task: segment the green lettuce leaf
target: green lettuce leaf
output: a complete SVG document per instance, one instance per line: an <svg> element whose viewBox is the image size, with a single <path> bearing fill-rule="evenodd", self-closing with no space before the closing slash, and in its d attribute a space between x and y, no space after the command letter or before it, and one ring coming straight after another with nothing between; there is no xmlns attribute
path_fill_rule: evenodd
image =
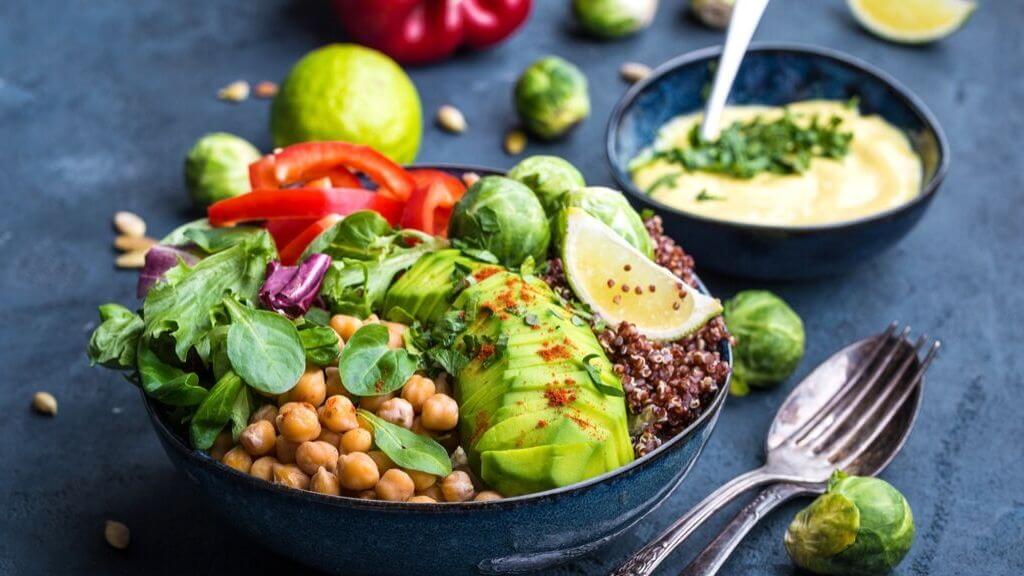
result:
<svg viewBox="0 0 1024 576"><path fill-rule="evenodd" d="M140 337L145 325L139 316L121 305L110 303L99 307L101 323L91 335L87 351L88 356L92 364L100 364L109 368L120 369L133 369L136 365L136 354Z"/></svg>

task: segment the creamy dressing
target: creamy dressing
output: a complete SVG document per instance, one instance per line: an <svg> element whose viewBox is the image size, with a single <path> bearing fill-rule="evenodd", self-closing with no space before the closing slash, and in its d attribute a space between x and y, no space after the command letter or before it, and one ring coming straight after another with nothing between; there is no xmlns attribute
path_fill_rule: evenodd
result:
<svg viewBox="0 0 1024 576"><path fill-rule="evenodd" d="M814 158L805 172L791 175L761 173L750 179L739 179L727 175L697 171L689 172L679 165L661 159L645 164L642 153L632 175L635 183L642 190L646 190L667 175L682 173L673 183L659 186L650 194L654 199L687 212L723 220L766 225L812 225L846 221L888 210L908 202L919 194L922 178L922 162L902 132L878 116L863 116L842 102L815 100L792 104L786 107L741 106L729 107L724 111L722 125L728 126L736 122L748 122L758 117L767 122L779 118L787 110L798 119L809 121L816 114L823 123L836 116L843 119L840 130L854 134L848 153L843 159ZM660 129L653 151L686 147L690 130L701 122L701 113L676 117Z"/></svg>

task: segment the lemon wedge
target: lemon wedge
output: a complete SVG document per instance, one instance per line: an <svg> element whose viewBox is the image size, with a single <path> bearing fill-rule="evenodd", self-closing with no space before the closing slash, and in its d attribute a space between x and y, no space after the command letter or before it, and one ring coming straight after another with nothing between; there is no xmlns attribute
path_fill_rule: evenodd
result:
<svg viewBox="0 0 1024 576"><path fill-rule="evenodd" d="M930 42L946 37L960 28L978 6L972 0L847 0L850 8L858 22L869 31L885 39L896 42L913 44Z"/></svg>
<svg viewBox="0 0 1024 576"><path fill-rule="evenodd" d="M576 296L613 327L625 321L635 325L639 332L654 340L677 340L693 333L723 311L720 301L703 294L683 282L668 270L652 261L622 238L612 228L578 208L569 208L562 213L565 238L562 248L563 265L567 279Z"/></svg>

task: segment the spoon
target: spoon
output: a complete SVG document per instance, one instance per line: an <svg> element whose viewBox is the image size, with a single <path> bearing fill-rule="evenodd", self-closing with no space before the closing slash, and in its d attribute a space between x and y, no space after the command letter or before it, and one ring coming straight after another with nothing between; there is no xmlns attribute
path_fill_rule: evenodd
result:
<svg viewBox="0 0 1024 576"><path fill-rule="evenodd" d="M788 483L777 483L764 489L740 511L682 572L680 576L711 576L717 573L741 541L758 522L783 503L797 497L822 494L821 486L811 487ZM911 395L882 431L873 444L844 470L857 476L876 476L890 463L903 447L913 427L921 400L921 386L916 386ZM778 413L804 412L796 405L822 397L818 390L826 392L825 397L832 396L842 380L825 377L825 373L820 374L818 369L790 394ZM777 417L768 434L767 443L768 448L779 445L802 424L802 420L787 421ZM867 355L880 337L876 336L853 344L837 353L834 357L852 358L854 364ZM921 365L915 358L912 368L916 371Z"/></svg>
<svg viewBox="0 0 1024 576"><path fill-rule="evenodd" d="M716 73L711 93L705 107L700 134L702 139L706 141L718 140L721 126L721 117L741 63L767 6L770 0L737 0L733 9L722 54L718 61Z"/></svg>
<svg viewBox="0 0 1024 576"><path fill-rule="evenodd" d="M762 467L740 475L720 487L610 574L617 576L649 575L706 520L742 493L752 488L782 483L822 492L829 477L835 469L848 469L869 452L879 451L879 439L890 438L890 426L903 411L913 396L916 409L923 374L937 353L939 343L932 344L923 361L917 357L928 341L923 337L912 347L907 340L909 327L896 334L894 323L883 333L847 347L830 357L799 384L779 410L766 441L766 463Z"/></svg>

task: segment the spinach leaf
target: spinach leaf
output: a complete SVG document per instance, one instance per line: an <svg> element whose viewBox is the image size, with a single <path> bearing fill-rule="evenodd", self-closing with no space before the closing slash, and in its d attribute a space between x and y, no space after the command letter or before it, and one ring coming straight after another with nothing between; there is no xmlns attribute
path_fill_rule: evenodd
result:
<svg viewBox="0 0 1024 576"><path fill-rule="evenodd" d="M602 367L595 366L590 362L595 359L600 360L601 357L597 354L588 354L582 359L582 363L590 379L594 385L599 391L608 396L619 397L624 397L624 392L620 387L608 382L604 380Z"/></svg>
<svg viewBox="0 0 1024 576"><path fill-rule="evenodd" d="M233 440L237 442L242 431L247 427L253 404L252 395L247 387L243 387L241 391L236 396L235 402L232 405L229 419L232 425L232 434Z"/></svg>
<svg viewBox="0 0 1024 576"><path fill-rule="evenodd" d="M197 246L208 254L217 253L233 246L261 232L262 228L243 226L221 228L189 228L182 231L182 235L189 241Z"/></svg>
<svg viewBox="0 0 1024 576"><path fill-rule="evenodd" d="M321 367L331 366L336 364L340 355L338 334L331 328L324 326L311 326L299 330L300 339L305 352L306 360Z"/></svg>
<svg viewBox="0 0 1024 576"><path fill-rule="evenodd" d="M209 449L213 444L217 436L227 423L241 414L237 407L239 400L237 396L248 393L241 379L236 373L229 371L216 382L197 409L190 422L189 429L190 440L194 448L205 450Z"/></svg>
<svg viewBox="0 0 1024 576"><path fill-rule="evenodd" d="M443 477L452 472L451 460L446 450L434 440L417 434L409 430L386 421L361 408L357 413L373 426L374 440L378 448L400 467L419 471Z"/></svg>
<svg viewBox="0 0 1024 576"><path fill-rule="evenodd" d="M292 388L305 370L305 356L302 343L296 328L288 319L276 313L249 308L229 297L222 300L232 322L227 334L227 354L233 370L250 386L265 393L280 394Z"/></svg>
<svg viewBox="0 0 1024 576"><path fill-rule="evenodd" d="M142 388L146 394L162 403L173 406L194 406L203 402L208 393L207 389L199 385L199 376L193 372L187 372L177 367L169 365L161 360L147 341L143 339L139 342L137 354L139 374Z"/></svg>
<svg viewBox="0 0 1024 576"><path fill-rule="evenodd" d="M263 280L267 262L276 256L272 239L264 230L231 247L208 257L191 267L181 263L166 273L165 281L150 289L143 306L146 338L154 339L166 333L174 339L176 356L183 362L189 351L203 341L213 326L213 310L219 306L225 295L232 294L246 301L254 301L259 287ZM209 350L200 348L198 352L204 361L208 359Z"/></svg>
<svg viewBox="0 0 1024 576"><path fill-rule="evenodd" d="M346 344L340 356L339 369L342 382L346 389L351 393L358 396L371 396L385 394L398 389L405 383L418 367L416 359L405 349L388 349L389 336L387 328L380 324L368 324L359 329Z"/></svg>
<svg viewBox="0 0 1024 576"><path fill-rule="evenodd" d="M133 369L136 365L136 355L139 339L143 331L144 323L140 317L126 308L117 304L110 303L99 307L101 323L94 331L90 338L87 353L92 364L100 364L109 368L120 369Z"/></svg>
<svg viewBox="0 0 1024 576"><path fill-rule="evenodd" d="M319 326L328 326L332 315L326 310L317 306L313 306L309 310L303 317L303 321L312 324Z"/></svg>

